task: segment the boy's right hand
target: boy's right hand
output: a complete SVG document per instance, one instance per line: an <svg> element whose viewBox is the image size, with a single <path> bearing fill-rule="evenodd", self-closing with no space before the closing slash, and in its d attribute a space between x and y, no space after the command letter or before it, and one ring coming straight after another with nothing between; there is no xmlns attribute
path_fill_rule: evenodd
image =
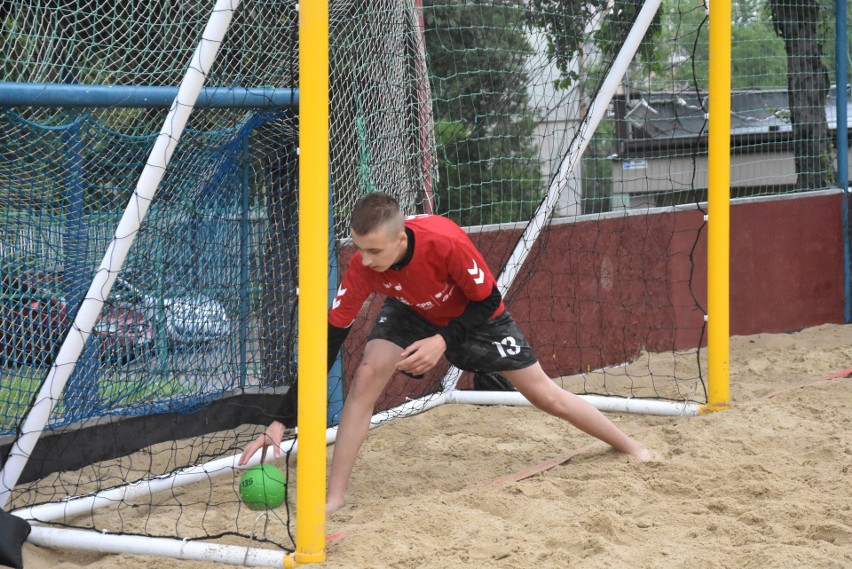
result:
<svg viewBox="0 0 852 569"><path fill-rule="evenodd" d="M280 447L284 434L286 428L284 424L278 421L273 421L267 428L265 432L259 436L245 448L238 461L238 465L242 466L246 464L255 453L261 449L265 449L261 458L261 463L264 461L266 453L265 448L272 445L274 458L278 460L281 456Z"/></svg>

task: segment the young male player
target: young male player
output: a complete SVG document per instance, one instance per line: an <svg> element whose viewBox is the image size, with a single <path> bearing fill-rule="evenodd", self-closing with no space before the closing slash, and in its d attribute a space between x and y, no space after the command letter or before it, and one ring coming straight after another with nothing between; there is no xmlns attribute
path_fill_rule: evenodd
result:
<svg viewBox="0 0 852 569"><path fill-rule="evenodd" d="M374 292L388 297L373 327L345 401L333 453L327 491L327 513L333 513L344 505L346 489L361 445L366 438L375 403L396 370L416 377L435 367L442 355L463 371L500 372L535 406L568 422L638 460L646 461L650 455L644 445L625 434L592 405L555 384L543 371L531 347L506 309L495 280L483 258L463 230L450 220L433 214L404 218L397 201L385 193L371 193L358 200L351 215L350 232L356 249L329 312L328 362L330 367L364 301ZM286 426L277 420L243 451L239 463L244 465L257 450L272 444L275 457L280 457L280 445ZM295 389L290 390L282 408L282 421L292 422L295 412Z"/></svg>

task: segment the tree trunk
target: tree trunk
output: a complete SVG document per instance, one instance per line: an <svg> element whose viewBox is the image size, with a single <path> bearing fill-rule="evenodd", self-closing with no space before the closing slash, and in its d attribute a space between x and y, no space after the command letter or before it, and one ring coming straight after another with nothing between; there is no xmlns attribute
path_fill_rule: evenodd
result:
<svg viewBox="0 0 852 569"><path fill-rule="evenodd" d="M822 62L822 46L818 38L819 5L817 0L769 0L775 32L784 40L788 69L788 95L792 121L795 164L797 175L796 188L800 190L825 188L833 184L832 164L833 158L825 111L825 102L830 86L827 69Z"/></svg>

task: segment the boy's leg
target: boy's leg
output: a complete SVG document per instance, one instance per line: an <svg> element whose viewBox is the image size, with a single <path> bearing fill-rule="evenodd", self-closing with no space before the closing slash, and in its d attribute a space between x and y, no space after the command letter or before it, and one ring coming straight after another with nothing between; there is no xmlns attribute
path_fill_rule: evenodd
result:
<svg viewBox="0 0 852 569"><path fill-rule="evenodd" d="M395 369L403 348L389 341L381 339L375 339L367 342L361 362L355 372L355 376L345 400L334 446L328 485L326 513L332 513L344 506L346 489L360 448L366 438L376 401L384 390Z"/></svg>
<svg viewBox="0 0 852 569"><path fill-rule="evenodd" d="M538 362L524 369L501 372L532 404L550 414L566 420L581 430L609 444L618 450L643 461L649 460L649 452L641 443L631 438L622 431L594 406L576 395L559 387L544 372Z"/></svg>

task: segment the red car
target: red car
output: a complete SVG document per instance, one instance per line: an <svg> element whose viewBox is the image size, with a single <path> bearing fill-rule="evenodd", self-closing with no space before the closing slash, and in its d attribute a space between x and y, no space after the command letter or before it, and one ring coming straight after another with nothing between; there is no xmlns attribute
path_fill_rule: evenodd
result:
<svg viewBox="0 0 852 569"><path fill-rule="evenodd" d="M67 317L67 305L61 297L33 294L5 295L0 300L0 362L16 366L25 365L36 365L40 366L50 364L58 351L66 329Z"/></svg>
<svg viewBox="0 0 852 569"><path fill-rule="evenodd" d="M119 302L107 301L92 331L92 341L96 343L98 352L102 360L112 361L123 365L138 360L142 360L153 354L155 346L154 329L152 322L146 316L145 312L131 305Z"/></svg>
<svg viewBox="0 0 852 569"><path fill-rule="evenodd" d="M62 344L70 322L68 305L63 297L51 292L60 289L61 277L48 276L44 273L31 271L13 275L5 274L0 281L0 365L15 366L29 365L46 366L52 363ZM101 360L118 363L123 365L148 355L153 351L154 341L153 325L142 310L126 303L110 300L106 304L92 331L92 341Z"/></svg>

